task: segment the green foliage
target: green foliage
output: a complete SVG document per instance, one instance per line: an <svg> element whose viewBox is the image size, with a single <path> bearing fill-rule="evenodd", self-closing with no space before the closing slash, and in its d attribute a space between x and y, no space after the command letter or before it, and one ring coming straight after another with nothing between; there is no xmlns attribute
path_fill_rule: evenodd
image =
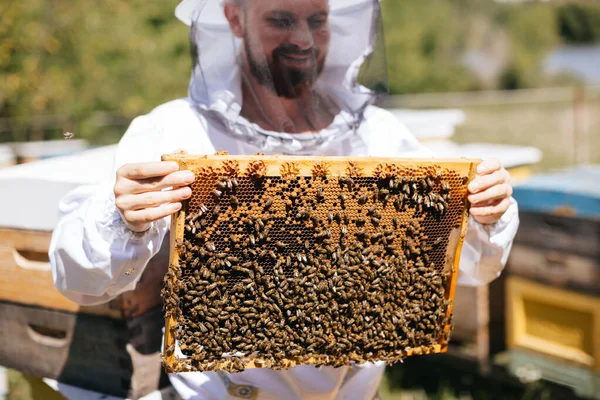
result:
<svg viewBox="0 0 600 400"><path fill-rule="evenodd" d="M87 138L98 144L112 142L119 138L128 118L147 112L163 102L186 95L191 65L189 50L188 28L172 15L179 0L79 0L6 0L0 3L0 141L59 138L64 130L75 131L78 137ZM388 89L392 94L476 90L483 86L479 78L464 66L461 57L471 50L492 48L500 42L506 49L505 70L494 86L505 88L531 87L545 83L539 71L541 59L559 42L559 33L568 40L578 42L596 40L600 35L600 7L542 4L512 5L484 0L383 0L382 5L386 40L377 47L387 49L387 68L383 57L375 56L363 71L361 81L373 88ZM23 129L6 129L6 118L20 118ZM52 123L39 127L40 116L52 116ZM127 118L115 120L114 115ZM384 78L388 74L387 86Z"/></svg>
<svg viewBox="0 0 600 400"><path fill-rule="evenodd" d="M460 22L461 16L453 1L445 0L422 0L418 1L383 1L383 13L387 51L390 93L405 93L467 90L474 86L474 78L461 64L457 54L460 50L464 35L464 29Z"/></svg>
<svg viewBox="0 0 600 400"><path fill-rule="evenodd" d="M478 89L480 85L473 73L465 68L460 57L478 43L480 47L486 47L486 42L493 42L494 37L506 40L511 55L506 61L506 70L499 79L498 86L516 88L535 86L538 82L541 60L558 42L555 7L547 4L519 5L501 4L483 0L423 0L419 1L383 1L391 92L397 94L427 92L463 91Z"/></svg>
<svg viewBox="0 0 600 400"><path fill-rule="evenodd" d="M137 115L167 100L185 95L190 72L189 46L187 28L172 15L177 1L110 0L98 1L84 0L75 2L64 0L21 0L1 2L0 7L0 109L0 117L25 117L35 115L66 115L70 121L79 121L84 128L89 122L90 115L96 111L108 111L126 115ZM15 137L1 137L6 140L24 140L32 138L32 132L23 132ZM98 134L84 130L77 135L83 137Z"/></svg>
<svg viewBox="0 0 600 400"><path fill-rule="evenodd" d="M500 79L500 88L507 89L515 89L536 86L542 76L540 72L542 59L559 43L554 8L544 4L530 4L518 8L512 7L503 11L505 15L505 27L510 43L510 63Z"/></svg>
<svg viewBox="0 0 600 400"><path fill-rule="evenodd" d="M600 41L600 5L596 4L585 5L575 4L568 4L557 9L557 16L560 35L566 42L575 43L591 43Z"/></svg>

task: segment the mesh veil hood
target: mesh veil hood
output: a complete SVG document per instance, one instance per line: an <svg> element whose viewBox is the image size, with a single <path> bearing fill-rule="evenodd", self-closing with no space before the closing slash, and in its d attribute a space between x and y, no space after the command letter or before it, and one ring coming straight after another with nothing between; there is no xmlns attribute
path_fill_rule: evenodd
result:
<svg viewBox="0 0 600 400"><path fill-rule="evenodd" d="M378 39L380 19L379 0L329 0L330 11L328 18L330 30L329 48L322 71L312 86L321 93L325 93L335 101L340 110L329 127L318 132L295 134L270 131L248 121L240 115L242 108L242 71L240 55L244 45L242 39L235 37L224 14L224 3L231 0L184 0L176 7L175 16L189 26L193 49L194 65L189 90L189 99L200 112L208 112L223 120L229 133L256 145L265 152L300 153L311 153L334 140L355 132L362 119L364 110L374 99L373 92L357 82L358 75L365 60L372 56Z"/></svg>

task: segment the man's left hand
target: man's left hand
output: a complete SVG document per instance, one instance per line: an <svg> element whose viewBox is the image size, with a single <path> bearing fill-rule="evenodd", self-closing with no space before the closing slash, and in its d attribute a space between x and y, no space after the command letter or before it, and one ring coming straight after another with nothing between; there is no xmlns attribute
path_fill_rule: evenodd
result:
<svg viewBox="0 0 600 400"><path fill-rule="evenodd" d="M492 158L483 162L478 166L476 178L471 182L468 188L470 194L468 198L471 203L470 213L476 221L482 224L492 224L498 221L506 211L508 209L513 191L510 181L510 174L503 167L498 159Z"/></svg>

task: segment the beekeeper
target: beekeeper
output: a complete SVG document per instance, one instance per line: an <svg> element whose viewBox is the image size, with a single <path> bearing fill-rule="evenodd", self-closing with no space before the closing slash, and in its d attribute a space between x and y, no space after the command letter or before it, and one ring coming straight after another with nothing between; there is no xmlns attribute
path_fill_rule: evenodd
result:
<svg viewBox="0 0 600 400"><path fill-rule="evenodd" d="M362 79L377 84L384 75L377 70L377 41L381 40L379 0L185 0L176 8L176 16L190 26L195 61L188 97L169 102L134 120L120 142L116 155L115 180L102 185L81 187L68 194L60 203L61 219L52 237L50 255L56 287L67 297L81 304L90 305L106 302L126 291L134 289L148 261L157 253L169 226L169 216L183 207L181 202L189 198L194 175L187 171L178 171L177 164L160 161L162 154L183 150L193 154L211 154L221 149L233 154L266 154L401 157L427 157L431 156L393 115L373 105L374 92L356 82L360 71ZM286 371L258 369L232 374L211 372L171 375L171 382L184 399L373 399L376 395L385 365L368 363L354 368L341 368L300 366ZM478 175L469 187L471 204L469 227L461 258L459 283L471 285L485 284L497 277L505 265L518 224L517 208L509 181L509 175L497 160L487 160L478 167Z"/></svg>

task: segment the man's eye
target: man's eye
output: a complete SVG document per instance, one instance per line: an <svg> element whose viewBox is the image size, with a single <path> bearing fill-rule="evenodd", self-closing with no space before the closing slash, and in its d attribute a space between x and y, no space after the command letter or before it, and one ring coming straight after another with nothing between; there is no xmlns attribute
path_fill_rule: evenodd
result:
<svg viewBox="0 0 600 400"><path fill-rule="evenodd" d="M327 19L319 18L312 18L308 20L308 24L310 28L314 30L322 28L326 23L327 21Z"/></svg>
<svg viewBox="0 0 600 400"><path fill-rule="evenodd" d="M288 28L292 26L293 22L291 19L287 18L269 18L269 22L274 26L278 28Z"/></svg>

